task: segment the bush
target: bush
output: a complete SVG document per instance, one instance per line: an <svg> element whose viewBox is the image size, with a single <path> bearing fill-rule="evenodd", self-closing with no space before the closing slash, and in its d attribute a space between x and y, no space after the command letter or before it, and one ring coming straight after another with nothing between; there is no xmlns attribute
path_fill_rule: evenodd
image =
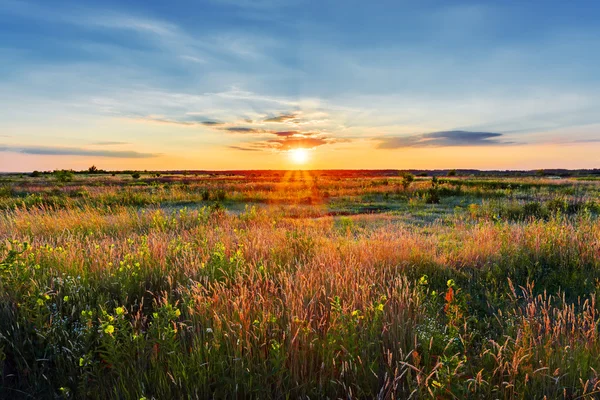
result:
<svg viewBox="0 0 600 400"><path fill-rule="evenodd" d="M408 172L405 172L401 174L402 178L402 185L405 191L407 190L414 180L414 175Z"/></svg>
<svg viewBox="0 0 600 400"><path fill-rule="evenodd" d="M72 181L73 179L74 174L72 170L56 170L55 172L54 170L54 175L57 181L64 183Z"/></svg>
<svg viewBox="0 0 600 400"><path fill-rule="evenodd" d="M217 201L224 201L226 198L226 191L222 189L219 189L215 191L214 195L214 199Z"/></svg>
<svg viewBox="0 0 600 400"><path fill-rule="evenodd" d="M208 201L210 198L210 193L207 189L203 189L201 192L201 197L203 201Z"/></svg>
<svg viewBox="0 0 600 400"><path fill-rule="evenodd" d="M425 200L427 204L439 204L440 202L440 197L439 190L436 188L430 188L427 192L425 198Z"/></svg>

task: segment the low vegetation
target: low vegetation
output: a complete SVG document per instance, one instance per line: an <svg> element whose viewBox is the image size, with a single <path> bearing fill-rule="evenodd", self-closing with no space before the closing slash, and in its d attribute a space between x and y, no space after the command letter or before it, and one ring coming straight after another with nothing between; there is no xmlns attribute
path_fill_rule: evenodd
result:
<svg viewBox="0 0 600 400"><path fill-rule="evenodd" d="M89 174L71 174L66 181L57 175L2 176L0 184L0 398L112 398L119 399L222 398L594 398L600 394L600 317L596 296L600 278L599 181L540 177L470 178L460 173L441 178L396 173L390 176L297 173L240 175L116 174L90 169Z"/></svg>

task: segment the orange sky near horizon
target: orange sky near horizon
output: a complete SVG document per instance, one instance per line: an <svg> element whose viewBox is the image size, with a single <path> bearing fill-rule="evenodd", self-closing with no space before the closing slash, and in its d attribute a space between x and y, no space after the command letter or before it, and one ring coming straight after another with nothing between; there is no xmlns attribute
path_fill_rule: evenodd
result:
<svg viewBox="0 0 600 400"><path fill-rule="evenodd" d="M0 172L27 172L35 170L73 169L82 171L92 165L108 170L238 170L321 169L437 169L528 170L548 168L587 169L600 167L600 143L568 144L513 145L500 148L495 146L479 147L460 147L377 149L373 143L346 143L307 150L307 161L303 163L295 162L288 152L264 151L242 151L230 148L212 148L208 151L190 149L183 151L177 156L166 154L152 158L130 159L88 156L46 155L23 154L14 152L0 152Z"/></svg>

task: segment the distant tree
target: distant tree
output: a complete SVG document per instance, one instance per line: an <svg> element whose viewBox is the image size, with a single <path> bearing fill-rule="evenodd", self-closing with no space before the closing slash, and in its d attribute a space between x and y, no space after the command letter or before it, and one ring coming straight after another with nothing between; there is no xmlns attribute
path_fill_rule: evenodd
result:
<svg viewBox="0 0 600 400"><path fill-rule="evenodd" d="M415 179L414 175L408 172L403 172L400 174L402 178L402 184L403 188L405 191L408 190L408 189L414 180Z"/></svg>
<svg viewBox="0 0 600 400"><path fill-rule="evenodd" d="M439 181L437 177L433 175L431 183L431 187L428 191L426 195L426 203L431 204L439 204L440 200L439 187Z"/></svg>
<svg viewBox="0 0 600 400"><path fill-rule="evenodd" d="M448 171L447 176L452 177L457 176L457 171L455 169L451 169L453 170Z"/></svg>
<svg viewBox="0 0 600 400"><path fill-rule="evenodd" d="M41 172L36 170L37 171L33 171L30 175L31 177L36 178L41 176L42 174Z"/></svg>
<svg viewBox="0 0 600 400"><path fill-rule="evenodd" d="M540 169L535 172L536 176L538 176L542 177L546 175L546 171L544 169Z"/></svg>
<svg viewBox="0 0 600 400"><path fill-rule="evenodd" d="M92 166L88 168L88 173L91 174L95 174L99 172L98 168L94 165L92 165Z"/></svg>
<svg viewBox="0 0 600 400"><path fill-rule="evenodd" d="M64 183L72 181L73 179L74 174L72 170L66 170L62 169L64 170L57 170L53 172L53 174L57 180L58 181L62 183Z"/></svg>
<svg viewBox="0 0 600 400"><path fill-rule="evenodd" d="M137 180L138 179L142 176L139 174L141 173L135 172L131 174L132 178Z"/></svg>

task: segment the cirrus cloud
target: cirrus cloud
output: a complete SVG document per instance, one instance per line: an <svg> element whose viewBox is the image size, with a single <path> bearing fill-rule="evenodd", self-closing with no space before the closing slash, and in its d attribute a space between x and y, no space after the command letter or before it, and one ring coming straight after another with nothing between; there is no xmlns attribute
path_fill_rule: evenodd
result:
<svg viewBox="0 0 600 400"><path fill-rule="evenodd" d="M152 158L162 156L158 153L148 153L133 151L125 151L103 150L89 149L73 147L30 146L0 145L0 152L10 152L33 155L62 156L77 156L96 157L133 159Z"/></svg>

